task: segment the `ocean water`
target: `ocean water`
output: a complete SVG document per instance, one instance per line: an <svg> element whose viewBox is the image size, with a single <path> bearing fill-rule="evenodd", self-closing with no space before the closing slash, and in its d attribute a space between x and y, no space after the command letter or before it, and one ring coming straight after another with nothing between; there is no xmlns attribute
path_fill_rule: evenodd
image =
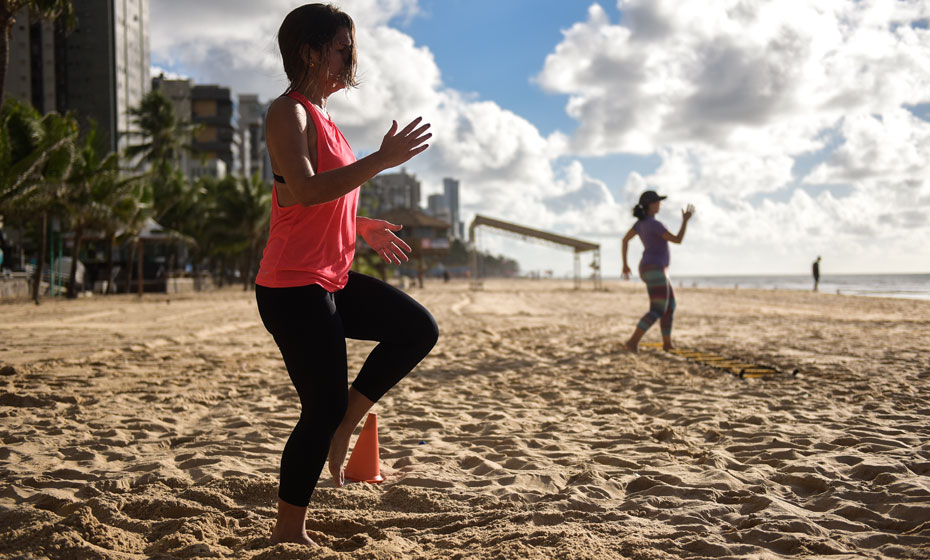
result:
<svg viewBox="0 0 930 560"><path fill-rule="evenodd" d="M891 274L885 275L863 274L851 274L847 275L821 275L819 291L823 293L864 296L930 300L930 274ZM739 276L677 276L673 274L671 278L674 286L697 287L716 287L745 289L812 290L813 280L811 276L803 275Z"/></svg>

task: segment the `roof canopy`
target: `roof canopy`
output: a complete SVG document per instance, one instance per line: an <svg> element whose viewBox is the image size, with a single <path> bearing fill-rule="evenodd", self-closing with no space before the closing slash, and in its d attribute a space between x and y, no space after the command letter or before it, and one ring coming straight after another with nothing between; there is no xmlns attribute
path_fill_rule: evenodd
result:
<svg viewBox="0 0 930 560"><path fill-rule="evenodd" d="M598 250L601 247L597 244L526 227L487 217L480 215L476 215L469 228L469 236L472 241L474 240L474 229L479 226L485 226L506 231L520 235L535 238L552 243L561 245L565 245L573 248L575 253L581 253L594 250Z"/></svg>

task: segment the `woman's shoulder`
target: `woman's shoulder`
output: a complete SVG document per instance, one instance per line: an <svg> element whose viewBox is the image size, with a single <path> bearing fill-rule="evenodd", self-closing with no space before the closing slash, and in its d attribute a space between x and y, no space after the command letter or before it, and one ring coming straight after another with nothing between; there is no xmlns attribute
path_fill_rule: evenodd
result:
<svg viewBox="0 0 930 560"><path fill-rule="evenodd" d="M266 127L272 130L279 127L296 124L301 130L305 129L308 125L309 120L306 110L299 101L288 96L280 96L271 103L266 114Z"/></svg>
<svg viewBox="0 0 930 560"><path fill-rule="evenodd" d="M283 95L276 98L269 106L267 113L268 117L277 116L288 116L294 114L297 109L303 109L299 101L291 97Z"/></svg>

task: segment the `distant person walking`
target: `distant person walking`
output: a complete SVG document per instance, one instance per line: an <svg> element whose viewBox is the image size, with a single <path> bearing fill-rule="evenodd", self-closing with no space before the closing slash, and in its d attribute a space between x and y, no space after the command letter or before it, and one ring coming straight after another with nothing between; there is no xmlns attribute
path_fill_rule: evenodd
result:
<svg viewBox="0 0 930 560"><path fill-rule="evenodd" d="M670 260L668 242L679 244L683 241L687 225L695 210L692 204L682 211L682 224L677 235L671 234L662 223L654 218L661 208L661 201L668 198L650 190L643 193L632 212L637 221L624 237L622 246L623 269L622 274L624 279L629 279L631 271L628 265L628 246L631 239L638 234L644 246L644 251L639 266L639 276L646 284L650 302L650 309L640 320L631 336L624 346L629 352L637 352L640 340L647 330L659 319L664 350L668 351L673 348L671 337L673 316L676 306L674 292L667 273Z"/></svg>
<svg viewBox="0 0 930 560"><path fill-rule="evenodd" d="M404 163L427 148L429 125L417 118L400 130L395 120L376 151L357 161L348 143L324 108L329 95L355 84L356 52L354 20L331 5L307 4L288 13L278 32L278 41L289 85L285 93L270 105L266 119L266 141L274 177L270 230L256 282L256 297L262 321L275 340L300 400L300 417L284 447L280 465L277 518L270 540L314 545L304 529L308 505L326 460L337 488L344 483L343 464L354 429L370 408L427 355L437 341L438 327L432 315L414 299L381 280L351 271L357 233L388 263L407 261L411 248L394 234L401 226L356 216L360 186L381 171ZM346 338L377 342L349 389Z"/></svg>
<svg viewBox="0 0 930 560"><path fill-rule="evenodd" d="M816 292L819 290L820 266L821 257L819 255L812 265L812 272L814 283L813 287L813 291Z"/></svg>

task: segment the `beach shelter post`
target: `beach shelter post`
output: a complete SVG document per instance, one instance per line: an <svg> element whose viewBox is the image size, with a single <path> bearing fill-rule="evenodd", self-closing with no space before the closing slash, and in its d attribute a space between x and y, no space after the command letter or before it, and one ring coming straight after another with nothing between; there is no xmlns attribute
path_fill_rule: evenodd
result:
<svg viewBox="0 0 930 560"><path fill-rule="evenodd" d="M140 235L137 241L138 247L137 251L138 257L138 268L137 287L138 297L143 297L143 267L144 257L143 253L144 249L144 244L142 239Z"/></svg>
<svg viewBox="0 0 930 560"><path fill-rule="evenodd" d="M573 269L574 289L580 289L581 286L580 269L581 271L580 256L576 249L573 254Z"/></svg>

